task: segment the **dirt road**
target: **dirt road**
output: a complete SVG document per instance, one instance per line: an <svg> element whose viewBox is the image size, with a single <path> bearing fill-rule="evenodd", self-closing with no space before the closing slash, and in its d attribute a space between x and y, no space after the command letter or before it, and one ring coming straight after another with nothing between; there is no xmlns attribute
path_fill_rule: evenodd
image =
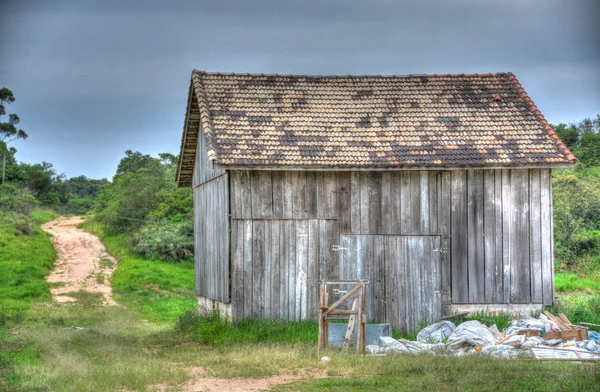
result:
<svg viewBox="0 0 600 392"><path fill-rule="evenodd" d="M51 291L55 302L71 302L77 300L67 294L82 291L94 293L102 293L103 305L116 305L112 298L112 290L110 284L110 278L116 266L116 260L107 253L106 249L98 237L77 228L78 224L82 222L82 217L60 217L55 220L42 225L43 229L52 235L51 240L58 254L58 258L54 269L47 279L51 286Z"/></svg>

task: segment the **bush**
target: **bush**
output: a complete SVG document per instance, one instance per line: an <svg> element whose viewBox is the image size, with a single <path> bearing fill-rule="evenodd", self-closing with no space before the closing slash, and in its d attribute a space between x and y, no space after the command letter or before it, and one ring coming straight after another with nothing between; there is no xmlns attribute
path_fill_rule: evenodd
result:
<svg viewBox="0 0 600 392"><path fill-rule="evenodd" d="M27 215L40 204L31 192L30 192L25 188L19 188L9 184L0 184L0 211L9 212L13 212Z"/></svg>
<svg viewBox="0 0 600 392"><path fill-rule="evenodd" d="M148 224L141 228L131 239L131 244L134 248L135 253L149 259L156 259L173 262L177 262L192 259L194 252L193 224L190 220L177 223L171 223L166 221Z"/></svg>

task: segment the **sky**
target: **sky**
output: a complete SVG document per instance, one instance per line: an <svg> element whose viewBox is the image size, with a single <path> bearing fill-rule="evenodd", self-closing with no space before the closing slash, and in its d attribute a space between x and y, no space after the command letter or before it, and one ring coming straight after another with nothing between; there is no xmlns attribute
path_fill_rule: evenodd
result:
<svg viewBox="0 0 600 392"><path fill-rule="evenodd" d="M18 160L30 163L50 162L68 177L83 175L93 178L111 178L126 149L154 155L164 151L178 154L192 69L226 72L314 74L381 74L513 72L550 123L572 123L600 112L600 0L449 0L445 1L363 0L226 0L216 1L104 0L100 1L62 0L0 0L0 87L10 87L17 100L6 112L20 115L20 127L30 134L27 140L14 142Z"/></svg>

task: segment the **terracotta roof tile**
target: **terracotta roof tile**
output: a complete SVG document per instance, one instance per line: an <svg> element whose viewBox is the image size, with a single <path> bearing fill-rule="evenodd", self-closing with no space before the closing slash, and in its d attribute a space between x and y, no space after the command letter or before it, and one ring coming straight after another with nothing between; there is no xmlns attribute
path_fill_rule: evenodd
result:
<svg viewBox="0 0 600 392"><path fill-rule="evenodd" d="M534 164L556 165L573 163L576 159L560 139L511 73L454 75L362 76L329 76L242 74L193 71L178 173L180 186L191 185L198 133L201 124L206 137L209 158L219 164L241 166L395 168L409 167L524 166Z"/></svg>

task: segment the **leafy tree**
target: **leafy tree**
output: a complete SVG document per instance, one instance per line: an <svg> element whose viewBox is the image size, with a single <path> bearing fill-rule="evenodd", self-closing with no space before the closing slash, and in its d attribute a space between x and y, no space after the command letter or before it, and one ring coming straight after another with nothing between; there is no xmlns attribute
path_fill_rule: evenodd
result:
<svg viewBox="0 0 600 392"><path fill-rule="evenodd" d="M161 164L160 160L149 155L145 155L138 152L134 152L130 150L125 150L125 157L121 159L116 171L115 178L122 176L128 173L136 172L138 170L142 168L151 169L158 169Z"/></svg>
<svg viewBox="0 0 600 392"><path fill-rule="evenodd" d="M0 122L0 141L3 145L5 151L9 143L17 139L26 139L28 136L26 132L16 127L19 123L20 119L17 114L8 114L8 122ZM5 87L0 90L0 118L6 115L6 105L16 102L12 91ZM12 151L13 155L14 151Z"/></svg>
<svg viewBox="0 0 600 392"><path fill-rule="evenodd" d="M554 126L555 131L563 142L569 147L575 147L579 139L579 131L574 124L569 125L569 126L563 123Z"/></svg>

